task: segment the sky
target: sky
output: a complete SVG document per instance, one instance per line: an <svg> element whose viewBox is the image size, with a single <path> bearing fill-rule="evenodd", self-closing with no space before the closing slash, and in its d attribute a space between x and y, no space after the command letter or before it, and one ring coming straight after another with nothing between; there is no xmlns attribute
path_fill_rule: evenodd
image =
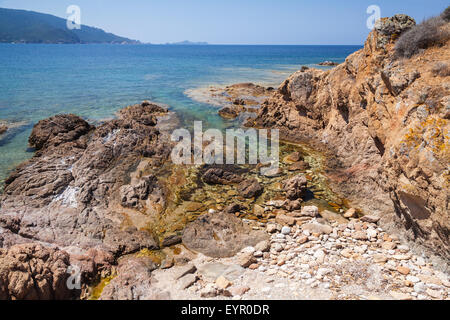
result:
<svg viewBox="0 0 450 320"><path fill-rule="evenodd" d="M215 44L262 44L285 45L359 45L363 44L369 32L367 21L371 15L366 12L369 5L377 5L380 9L382 18L399 13L409 14L419 22L425 18L439 14L449 5L448 0L273 0L129 0L125 1L107 0L0 0L0 7L29 10L52 14L64 18L68 16L66 9L71 5L78 5L81 10L81 24L98 27L115 34L148 43L163 43L187 40Z"/></svg>

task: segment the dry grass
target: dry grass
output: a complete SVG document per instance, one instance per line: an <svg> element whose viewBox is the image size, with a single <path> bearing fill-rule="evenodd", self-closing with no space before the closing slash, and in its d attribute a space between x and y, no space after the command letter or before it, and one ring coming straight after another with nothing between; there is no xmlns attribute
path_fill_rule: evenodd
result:
<svg viewBox="0 0 450 320"><path fill-rule="evenodd" d="M396 44L395 48L397 56L409 58L416 54L420 53L421 51L433 46L443 45L448 40L450 36L448 29L443 27L443 26L450 21L450 6L439 16L435 17L426 20L420 24L415 26L401 35Z"/></svg>

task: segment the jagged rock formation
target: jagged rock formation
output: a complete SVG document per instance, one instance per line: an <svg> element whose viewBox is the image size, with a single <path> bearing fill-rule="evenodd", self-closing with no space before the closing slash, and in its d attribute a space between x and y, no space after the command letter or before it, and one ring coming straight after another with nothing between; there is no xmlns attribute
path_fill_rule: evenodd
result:
<svg viewBox="0 0 450 320"><path fill-rule="evenodd" d="M409 239L425 246L449 259L450 246L449 235L450 226L449 211L449 170L450 156L449 135L450 85L448 73L436 73L436 66L444 61L450 61L450 45L448 40L442 47L432 47L409 59L401 59L396 56L394 49L396 38L415 24L414 20L404 15L398 15L391 18L382 20L370 34L363 49L349 56L344 63L331 70L304 69L291 75L270 98L264 102L256 118L249 121L248 126L279 128L281 137L293 141L306 141L329 153L328 174L336 191L344 195L365 211L381 215L384 225L404 226ZM443 28L449 28L448 22Z"/></svg>
<svg viewBox="0 0 450 320"><path fill-rule="evenodd" d="M0 249L0 300L57 300L68 299L73 295L66 284L69 275L67 271L70 264L68 254L62 251L55 249L49 249L37 244L15 245L9 249Z"/></svg>

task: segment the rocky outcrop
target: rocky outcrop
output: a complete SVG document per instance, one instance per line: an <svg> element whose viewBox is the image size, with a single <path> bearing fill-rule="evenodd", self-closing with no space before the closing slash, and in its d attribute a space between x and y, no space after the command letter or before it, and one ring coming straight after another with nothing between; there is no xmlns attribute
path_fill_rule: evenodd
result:
<svg viewBox="0 0 450 320"><path fill-rule="evenodd" d="M79 117L71 115L61 115L39 122L34 128L29 141L38 151L32 159L18 167L6 181L0 209L0 233L4 235L3 246L25 242L38 242L50 244L65 248L75 248L85 252L92 248L96 248L117 257L121 255L138 251L144 248L155 249L159 247L153 235L132 223L125 212L141 215L142 206L163 206L163 192L155 175L151 174L152 168L156 168L166 160L170 152L169 144L156 127L157 120L156 116L166 112L166 108L147 102L137 105L131 106L118 112L117 119L106 122L95 128ZM132 177L132 173L142 162L146 163L148 175Z"/></svg>
<svg viewBox="0 0 450 320"><path fill-rule="evenodd" d="M245 225L240 219L229 213L209 213L200 217L195 221L189 224L184 231L182 239L184 245L190 249L204 254L211 257L231 257L244 248L248 246L253 246L267 238L267 234L260 231L256 231Z"/></svg>
<svg viewBox="0 0 450 320"><path fill-rule="evenodd" d="M142 257L132 257L130 258L126 258L121 261L117 269L118 275L111 280L104 288L100 296L100 300L166 300L170 299L170 295L166 292L154 288L151 272L158 267L148 258Z"/></svg>
<svg viewBox="0 0 450 320"><path fill-rule="evenodd" d="M0 125L0 135L4 134L8 129L9 128L5 125Z"/></svg>
<svg viewBox="0 0 450 320"><path fill-rule="evenodd" d="M0 300L63 300L71 298L72 294L66 283L69 277L68 270L70 263L68 254L57 249L46 248L40 245L34 244L15 245L9 249L0 249Z"/></svg>
<svg viewBox="0 0 450 320"><path fill-rule="evenodd" d="M382 20L370 34L363 49L349 56L344 63L331 70L302 69L289 77L271 97L264 102L256 118L248 121L248 126L279 128L282 138L297 142L301 141L310 143L327 155L327 173L334 190L340 193L365 212L375 213L382 217L382 224L395 230L405 230L407 238L445 257L450 258L449 179L448 165L450 161L448 133L449 127L448 113L450 92L448 75L436 76L433 72L437 63L450 60L450 45L448 41L441 47L430 48L411 58L398 60L394 49L396 38L415 24L414 20L404 15L398 15L391 18Z"/></svg>

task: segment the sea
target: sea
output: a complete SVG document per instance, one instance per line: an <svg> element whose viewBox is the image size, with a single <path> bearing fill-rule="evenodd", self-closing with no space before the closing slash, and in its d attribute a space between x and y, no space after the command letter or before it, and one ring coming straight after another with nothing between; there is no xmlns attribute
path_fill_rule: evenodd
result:
<svg viewBox="0 0 450 320"><path fill-rule="evenodd" d="M150 100L168 105L170 110L175 111L181 120L180 125L189 127L195 121L203 121L203 127L223 129L234 125L232 121L223 120L217 113L219 107L195 101L187 92L210 86L223 86L235 83L247 82L276 87L291 74L304 66L321 68L317 64L326 60L343 62L348 55L360 49L360 46L257 46L235 45L120 45L98 44L81 45L55 44L0 44L0 123L6 123L10 129L0 137L0 188L6 178L17 165L33 156L34 150L28 146L28 138L33 127L38 121L57 114L72 113L80 116L91 122L96 123L112 118L117 110L144 100Z"/></svg>

